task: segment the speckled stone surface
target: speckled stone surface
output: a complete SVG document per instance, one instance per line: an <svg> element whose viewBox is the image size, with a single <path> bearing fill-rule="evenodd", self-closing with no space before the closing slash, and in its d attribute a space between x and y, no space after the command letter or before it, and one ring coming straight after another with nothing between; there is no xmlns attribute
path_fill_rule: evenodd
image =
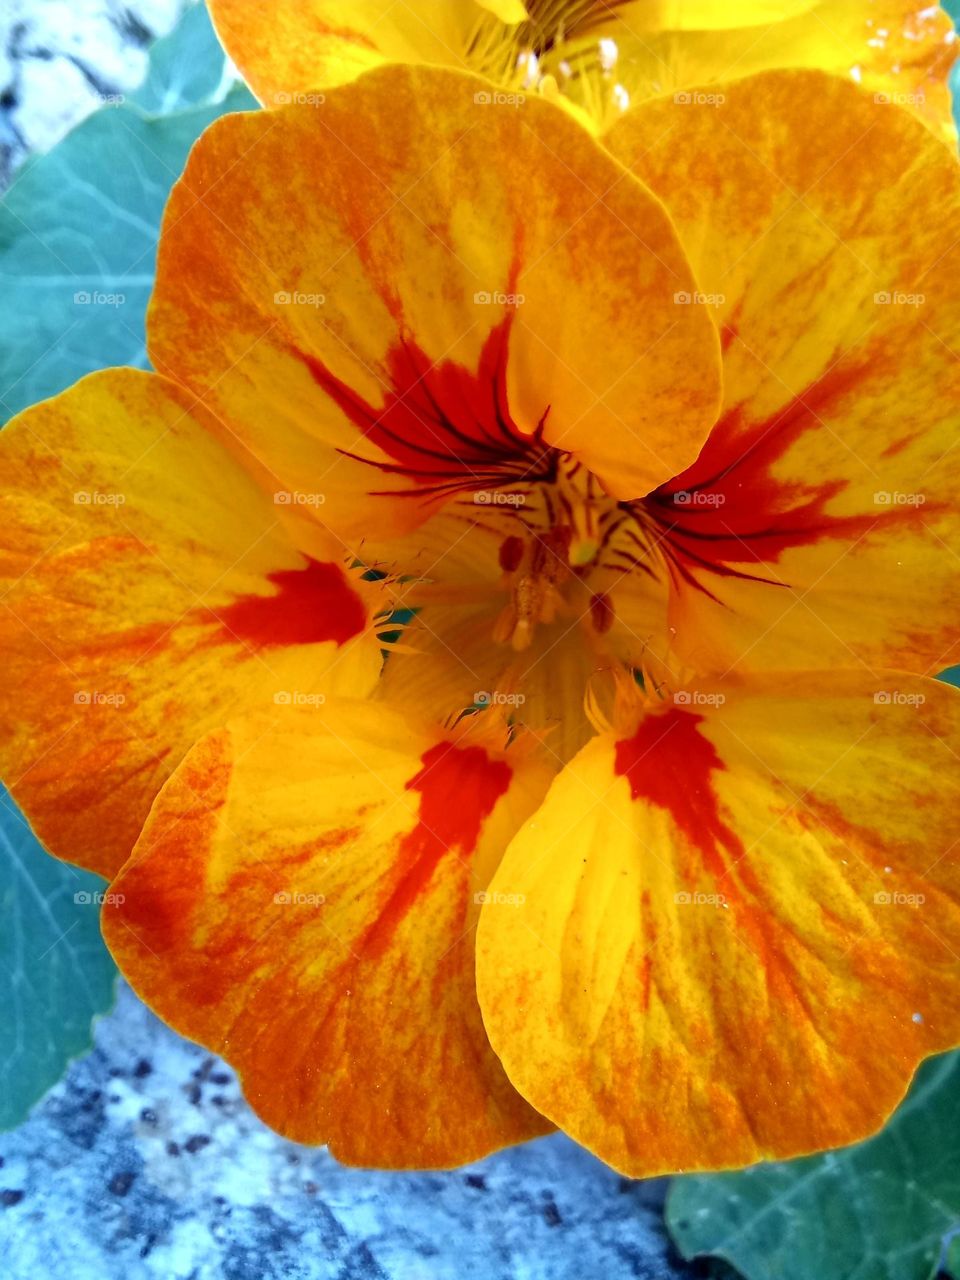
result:
<svg viewBox="0 0 960 1280"><path fill-rule="evenodd" d="M700 1274L677 1259L665 1236L661 1220L662 1183L630 1183L557 1134L450 1173L388 1174L343 1168L323 1150L287 1143L260 1123L242 1099L234 1075L220 1060L171 1033L122 984L116 1009L97 1024L95 1050L78 1061L19 1129L0 1136L0 1274L3 1280L271 1280L578 1280L679 1280Z"/></svg>
<svg viewBox="0 0 960 1280"><path fill-rule="evenodd" d="M0 190L8 183L13 172L31 151L45 150L106 99L115 100L140 84L146 71L148 44L171 29L187 0L2 0L0 7Z"/></svg>

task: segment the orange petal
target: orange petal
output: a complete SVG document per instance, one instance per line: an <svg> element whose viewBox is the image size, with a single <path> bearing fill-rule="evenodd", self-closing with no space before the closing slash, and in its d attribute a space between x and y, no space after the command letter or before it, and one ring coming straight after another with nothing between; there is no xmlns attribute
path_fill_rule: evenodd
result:
<svg viewBox="0 0 960 1280"><path fill-rule="evenodd" d="M329 93L323 105L225 117L203 135L168 206L148 327L150 352L156 366L198 392L273 474L278 488L324 493L323 521L346 538L418 523L449 493L487 488L544 470L546 444L573 452L620 497L645 492L694 458L715 416L719 397L717 338L709 315L674 305L674 293L694 285L674 231L661 206L564 113L535 98L513 107L491 102L485 83L451 72L390 66Z"/></svg>
<svg viewBox="0 0 960 1280"><path fill-rule="evenodd" d="M550 1127L514 1093L487 1043L476 999L473 938L480 897L506 843L544 794L547 776L518 745L506 751L432 729L387 707L346 701L300 711L288 707L214 733L195 746L162 794L131 858L113 885L116 904L104 912L104 934L122 970L145 1000L182 1033L225 1055L241 1072L248 1101L273 1128L298 1141L326 1142L341 1161L385 1167L433 1167L463 1163Z"/></svg>
<svg viewBox="0 0 960 1280"><path fill-rule="evenodd" d="M371 585L348 580L337 553L325 548L312 524L302 529L260 489L215 439L216 424L190 394L153 375L121 368L99 373L17 417L0 435L4 533L0 545L2 681L0 685L0 765L13 794L52 853L110 876L127 857L157 791L195 739L239 709L271 705L275 695L368 690L380 671L379 647L369 621L377 594Z"/></svg>
<svg viewBox="0 0 960 1280"><path fill-rule="evenodd" d="M851 1143L875 1131L899 1102L920 1059L960 1042L960 872L955 845L960 694L944 685L911 677L792 673L742 686L702 685L672 703L646 707L629 727L596 738L556 780L543 806L515 838L490 886L491 901L523 900L515 915L483 908L478 934L478 984L485 1025L511 1080L531 1103L605 1160L632 1176L743 1165Z"/></svg>
<svg viewBox="0 0 960 1280"><path fill-rule="evenodd" d="M659 101L632 112L608 138L612 150L666 200L694 262L702 297L721 325L724 350L725 408L698 461L641 505L675 588L674 619L680 651L701 669L866 663L936 671L960 657L956 559L944 549L957 543L960 452L954 447L960 383L960 177L955 158L908 114L875 101L844 81L809 72L780 72L720 87L723 104L711 107ZM936 210L936 217L915 218L904 235L904 208Z"/></svg>

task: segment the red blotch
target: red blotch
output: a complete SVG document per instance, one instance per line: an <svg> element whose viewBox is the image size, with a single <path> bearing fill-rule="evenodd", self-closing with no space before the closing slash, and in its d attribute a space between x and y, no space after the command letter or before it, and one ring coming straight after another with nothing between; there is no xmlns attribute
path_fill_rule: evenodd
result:
<svg viewBox="0 0 960 1280"><path fill-rule="evenodd" d="M534 480L549 467L549 453L541 439L546 413L532 433L523 432L511 417L507 401L506 371L509 335L514 316L511 311L491 330L483 346L476 369L469 369L453 360L433 361L412 338L401 337L387 354L383 378L389 389L380 407L365 401L349 384L336 377L320 360L299 350L294 351L318 383L368 441L394 461L389 463L341 451L386 473L407 477L417 487L408 493L452 494L459 490L499 486L518 479Z"/></svg>
<svg viewBox="0 0 960 1280"><path fill-rule="evenodd" d="M727 411L715 426L694 465L643 499L643 508L665 530L664 551L679 574L698 585L689 572L700 567L724 576L753 577L732 565L774 563L789 549L828 538L858 539L881 521L918 519L917 508L880 509L871 502L862 513L840 516L828 514L827 505L849 485L844 474L787 479L774 474L778 463L805 433L822 431L821 419L833 414L847 397L855 395L866 372L862 366L850 365L830 369L770 418L750 423L741 404ZM839 466L846 465L844 446L837 444Z"/></svg>
<svg viewBox="0 0 960 1280"><path fill-rule="evenodd" d="M362 945L376 954L384 949L396 928L428 885L436 869L445 856L462 857L473 853L479 840L483 824L509 786L513 770L505 762L492 760L484 749L476 746L458 747L448 742L440 742L421 756L422 769L406 783L406 790L419 792L421 796L417 824L401 841L398 852L399 877L390 896L364 938Z"/></svg>
<svg viewBox="0 0 960 1280"><path fill-rule="evenodd" d="M363 631L368 620L363 600L352 588L342 568L338 564L316 561L306 556L307 563L304 569L277 571L266 576L277 589L271 596L248 595L223 608L204 611L205 619L219 624L218 640L239 641L257 648L302 645L333 641L339 646Z"/></svg>
<svg viewBox="0 0 960 1280"><path fill-rule="evenodd" d="M701 853L704 867L719 879L727 870L724 853L736 861L745 853L742 842L720 816L718 799L711 782L711 775L726 768L713 745L698 729L702 716L675 707L644 717L633 737L616 742L615 750L615 773L628 779L633 801L643 800L667 812L690 846Z"/></svg>

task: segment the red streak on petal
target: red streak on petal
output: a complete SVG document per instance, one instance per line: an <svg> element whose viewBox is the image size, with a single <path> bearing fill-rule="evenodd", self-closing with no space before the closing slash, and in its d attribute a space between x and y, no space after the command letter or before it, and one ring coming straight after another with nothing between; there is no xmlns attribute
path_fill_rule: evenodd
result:
<svg viewBox="0 0 960 1280"><path fill-rule="evenodd" d="M450 359L434 362L412 338L402 338L388 351L382 377L388 388L382 405L371 404L312 355L295 348L293 353L306 365L314 379L368 441L394 462L362 458L382 472L403 475L420 488L440 492L456 488L482 488L526 473L544 451L540 442L541 424L531 433L524 433L511 418L507 403L506 366L512 311L490 330L474 370Z"/></svg>
<svg viewBox="0 0 960 1280"><path fill-rule="evenodd" d="M240 641L258 648L312 644L333 641L339 646L364 630L368 616L362 599L352 588L342 568L336 563L318 562L306 556L307 565L302 569L277 571L266 576L277 589L273 595L249 595L240 597L227 607L204 611L205 618L219 624L218 641Z"/></svg>
<svg viewBox="0 0 960 1280"><path fill-rule="evenodd" d="M866 371L858 365L831 368L768 420L749 422L741 405L729 409L715 426L695 464L653 493L642 504L666 531L672 553L695 568L707 568L719 574L737 574L731 565L774 563L790 548L812 544L823 538L859 539L878 524L921 519L918 507L878 508L869 497L864 511L847 515L832 515L826 510L828 503L848 487L851 462L841 443L837 445L838 470L831 476L812 475L789 478L775 474L778 464L806 432L822 432L821 419L834 416L845 400L855 395Z"/></svg>
<svg viewBox="0 0 960 1280"><path fill-rule="evenodd" d="M723 353L726 353L732 345L734 341L738 336L737 328L732 324L724 324L721 329L720 334L721 349Z"/></svg>
<svg viewBox="0 0 960 1280"><path fill-rule="evenodd" d="M642 958L640 965L641 1007L645 1012L649 1009L652 971L652 957L648 954Z"/></svg>
<svg viewBox="0 0 960 1280"><path fill-rule="evenodd" d="M711 782L711 775L726 768L713 745L697 728L703 716L674 707L662 712L645 716L633 737L616 742L615 750L615 773L628 779L633 801L643 800L665 811L691 847L701 853L704 867L719 879L727 870L724 853L736 861L746 852L741 841L720 816L718 799Z"/></svg>
<svg viewBox="0 0 960 1280"><path fill-rule="evenodd" d="M373 50L377 48L373 40L363 31L347 27L337 26L311 18L311 25L315 33L328 39L334 39Z"/></svg>
<svg viewBox="0 0 960 1280"><path fill-rule="evenodd" d="M512 770L505 762L492 760L481 747L458 747L448 742L440 742L421 756L421 770L406 783L406 790L420 792L418 822L400 843L397 858L399 875L391 894L363 940L364 948L376 955L382 952L400 923L428 885L442 860L448 855L459 858L472 853L478 844L484 822L509 786Z"/></svg>

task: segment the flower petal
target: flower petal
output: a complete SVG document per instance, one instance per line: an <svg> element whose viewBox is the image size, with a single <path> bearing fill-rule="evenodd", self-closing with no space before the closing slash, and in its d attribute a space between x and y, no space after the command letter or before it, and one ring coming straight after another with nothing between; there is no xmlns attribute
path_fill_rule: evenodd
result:
<svg viewBox="0 0 960 1280"><path fill-rule="evenodd" d="M296 690L364 692L380 671L379 645L370 627L373 585L349 582L338 557L318 539L316 526L291 523L215 439L216 424L190 394L153 375L120 368L92 375L61 395L22 413L0 435L0 473L3 483L0 634L2 654L0 765L15 797L52 853L110 876L128 856L158 789L196 738L241 708L269 706L276 694Z"/></svg>
<svg viewBox="0 0 960 1280"><path fill-rule="evenodd" d="M510 0L402 0L352 0L348 7L339 0L274 0L269 6L244 0L210 0L210 11L220 39L253 91L269 106L287 103L302 94L343 84L384 63L428 64L466 68L468 48L483 18L493 21L497 9L517 8Z"/></svg>
<svg viewBox="0 0 960 1280"><path fill-rule="evenodd" d="M514 839L489 889L494 901L511 894L526 901L520 918L484 907L478 932L478 984L485 1025L513 1083L534 1106L612 1165L634 1176L734 1166L851 1143L876 1130L900 1100L920 1059L960 1042L960 871L956 853L957 759L960 695L947 685L895 675L883 687L857 674L791 675L740 687L705 686L644 716L630 733L599 737L557 778L542 808Z"/></svg>
<svg viewBox="0 0 960 1280"><path fill-rule="evenodd" d="M167 208L148 332L155 365L202 395L286 489L324 492L323 521L345 536L419 522L451 491L491 487L544 469L544 446L556 446L581 458L619 496L637 496L692 461L717 413L720 352L711 319L698 309L674 306L675 290L694 287L683 253L663 208L563 112L536 98L514 107L490 102L489 85L453 72L390 66L328 94L323 105L224 117L200 139Z"/></svg>
<svg viewBox="0 0 960 1280"><path fill-rule="evenodd" d="M723 413L697 462L650 497L644 511L660 531L667 569L674 579L677 645L698 667L849 665L852 657L875 665L937 671L960 656L957 566L960 454L955 445L960 376L960 173L955 158L907 113L875 101L844 81L811 72L779 72L720 87L720 105L681 105L664 99L633 112L609 136L610 147L666 200L696 267L701 293L723 329L725 398ZM904 235L904 208L936 210L936 217L914 218Z"/></svg>
<svg viewBox="0 0 960 1280"><path fill-rule="evenodd" d="M184 1034L224 1054L240 1070L249 1102L272 1127L298 1141L326 1142L342 1161L386 1167L427 1167L460 1164L549 1128L513 1091L486 1041L475 992L473 934L481 895L506 843L545 793L546 777L534 758L516 746L504 752L432 729L382 705L344 701L300 710L292 707L237 722L199 742L166 787L128 864L113 884L114 904L104 912L104 934L123 972L147 1002Z"/></svg>

